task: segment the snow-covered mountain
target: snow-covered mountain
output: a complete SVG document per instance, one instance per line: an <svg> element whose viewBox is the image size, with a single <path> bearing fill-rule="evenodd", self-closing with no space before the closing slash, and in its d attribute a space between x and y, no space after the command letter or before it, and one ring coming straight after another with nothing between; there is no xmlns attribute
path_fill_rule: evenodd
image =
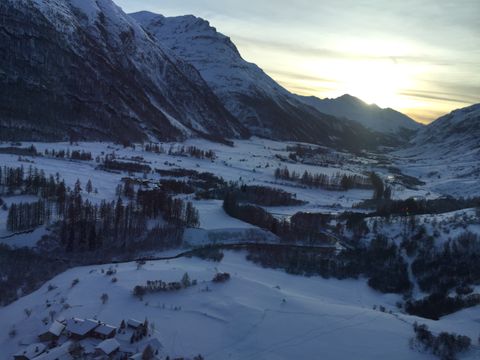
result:
<svg viewBox="0 0 480 360"><path fill-rule="evenodd" d="M409 175L414 176L429 184L430 190L443 195L449 195L461 197L477 196L479 192L480 164L480 103L465 108L459 109L441 117L418 132L408 145L394 153L403 165L399 165L403 172Z"/></svg>
<svg viewBox="0 0 480 360"><path fill-rule="evenodd" d="M357 123L333 117L322 113L300 100L297 95L292 94L278 84L256 65L245 61L232 41L227 37L220 33L205 20L192 16L166 17L148 12L131 13L131 17L139 22L147 32L157 39L158 43L172 51L176 56L195 67L230 112L234 115L255 135L285 140L297 140L330 145L349 145L373 143L373 134Z"/></svg>
<svg viewBox="0 0 480 360"><path fill-rule="evenodd" d="M0 135L2 139L28 138L61 139L70 134L81 138L119 140L140 140L153 137L164 139L180 138L186 135L205 134L211 137L228 137L245 136L249 133L224 107L194 68L178 59L152 39L137 23L110 0L5 0L0 3L1 30L0 35L0 51L3 55L0 59Z"/></svg>
<svg viewBox="0 0 480 360"><path fill-rule="evenodd" d="M414 121L413 119L391 108L381 108L374 104L370 105L351 95L346 94L340 97L332 99L328 98L322 99L312 96L308 97L300 96L301 100L314 107L321 112L338 117L343 117L357 122L374 131L389 134L395 134L402 131L413 132L421 129L423 125Z"/></svg>
<svg viewBox="0 0 480 360"><path fill-rule="evenodd" d="M429 152L431 156L433 154L445 156L462 154L465 155L470 152L480 153L480 104L476 104L471 106L455 110L449 114L443 116L427 126L419 132L411 142L410 152L413 151L419 153Z"/></svg>

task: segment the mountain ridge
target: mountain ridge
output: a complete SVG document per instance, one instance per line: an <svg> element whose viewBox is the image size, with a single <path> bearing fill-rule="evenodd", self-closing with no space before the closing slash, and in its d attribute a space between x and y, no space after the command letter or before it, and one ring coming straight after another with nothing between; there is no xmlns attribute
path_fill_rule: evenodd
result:
<svg viewBox="0 0 480 360"><path fill-rule="evenodd" d="M300 96L301 99L321 112L335 116L344 117L357 122L372 130L388 134L395 134L404 131L415 132L423 127L423 125L415 121L406 115L391 108L382 108L375 104L368 104L358 98L348 94L335 98L327 98L323 99L313 96Z"/></svg>
<svg viewBox="0 0 480 360"><path fill-rule="evenodd" d="M385 141L382 134L375 134L357 123L349 120L341 119L321 112L304 102L277 83L256 65L244 60L230 38L220 33L205 20L190 15L169 17L145 11L128 14L140 23L146 31L161 44L169 49L178 57L196 68L228 110L254 135L281 140L291 140L318 143L331 146L356 147L375 144Z"/></svg>
<svg viewBox="0 0 480 360"><path fill-rule="evenodd" d="M190 15L168 17L146 11L128 14L138 21L150 33L169 48L179 57L196 67L213 90L223 101L226 107L257 135L263 135L255 125L255 121L262 123L262 118L268 118L266 114L259 114L244 104L242 97L266 96L274 100L280 108L284 102L306 111L304 104L312 107L320 113L350 120L360 124L374 131L389 135L394 134L404 129L412 131L416 131L423 126L407 116L392 109L382 109L375 105L368 105L360 99L347 94L335 99L321 99L314 97L305 97L291 93L279 84L255 64L245 61L236 47L229 37L221 33L206 20ZM210 54L215 54L215 58L222 58L221 62L211 58Z"/></svg>
<svg viewBox="0 0 480 360"><path fill-rule="evenodd" d="M442 116L428 125L423 129L412 139L407 148L418 152L433 151L438 155L457 155L466 154L473 151L480 155L480 103L454 110L448 114Z"/></svg>
<svg viewBox="0 0 480 360"><path fill-rule="evenodd" d="M17 1L8 0L0 5L4 31L0 35L0 49L7 53L7 57L0 61L0 67L5 75L0 79L0 106L4 115L0 124L4 139L64 139L65 135L98 140L120 140L177 139L193 135L206 135L218 138L248 136L248 132L222 105L195 69L175 58L151 39L142 28L110 0L86 1L71 0Z"/></svg>

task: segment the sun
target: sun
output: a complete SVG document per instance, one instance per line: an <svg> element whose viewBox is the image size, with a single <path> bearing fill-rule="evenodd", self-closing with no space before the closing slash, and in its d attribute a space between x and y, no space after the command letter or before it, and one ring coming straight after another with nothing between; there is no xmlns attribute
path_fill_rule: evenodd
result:
<svg viewBox="0 0 480 360"><path fill-rule="evenodd" d="M410 77L407 71L400 65L392 61L385 60L381 61L373 61L358 61L343 68L343 75L340 80L340 92L347 93L357 97L368 103L374 103L381 107L390 107L394 108L403 106L400 94L402 90L408 87L410 82Z"/></svg>

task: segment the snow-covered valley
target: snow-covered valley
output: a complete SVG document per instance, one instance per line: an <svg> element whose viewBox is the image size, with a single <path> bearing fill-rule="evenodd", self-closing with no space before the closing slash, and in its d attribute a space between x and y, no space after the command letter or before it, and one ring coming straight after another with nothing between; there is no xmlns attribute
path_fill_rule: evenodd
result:
<svg viewBox="0 0 480 360"><path fill-rule="evenodd" d="M266 268L245 259L248 251L224 250L224 258L219 262L184 257L168 260L151 260L142 265L132 262L75 267L58 275L33 292L0 309L0 317L5 325L0 332L0 347L7 357L36 342L36 338L53 319L94 318L118 327L122 320L147 318L154 327L149 337L158 339L162 345L159 357L193 357L200 353L205 359L309 359L313 358L340 359L351 357L362 359L427 359L433 357L412 342L414 322L426 324L435 335L443 331L461 334L476 339L478 333L479 305L444 316L438 321L407 315L401 294L384 294L368 286L366 277L342 279L288 274L282 268ZM273 187L292 194L299 204L286 206L261 206L277 219L289 221L298 212L338 215L350 211L369 213L369 208L357 208L359 203L372 198L373 189L330 190L275 177L276 169L288 168L290 172L334 175L338 173L362 176L375 171L392 190L392 199L434 199L454 193L459 184L455 173L444 173L450 184L443 193L429 182L413 185L404 179L404 174L415 175L424 180L420 165L407 167L404 157L366 153L359 155L325 150L312 157L297 158L291 155L299 145L254 138L237 141L231 146L194 139L181 143L161 143L158 151L146 151L145 146L123 147L109 143L16 143L17 148L35 147L37 155L0 154L1 168L23 166L27 174L30 166L54 176L58 173L70 189L80 182L84 199L98 205L102 200L115 201L118 197L118 185L126 178L136 179L145 186L153 188L176 171L208 172L226 180L248 186ZM150 249L133 256L172 257L187 250L211 244L222 245L244 243L281 244L283 240L269 230L230 216L224 211L222 199L200 199L197 194L176 194L180 198L192 202L199 214L198 227L185 229L181 246L167 250ZM466 232L480 234L480 226L475 208L450 212L415 216L415 227L422 226L439 249L448 241ZM365 219L370 232L360 240L366 244L379 236L386 236L401 248L403 240L415 234L411 227L411 217L395 216L386 221L382 216ZM54 219L30 232L14 235L6 228L8 211L0 210L1 242L14 248L25 246L35 249L39 240L54 229ZM154 280L179 281L185 272L198 283L194 286L174 292L145 294L140 300L132 294L134 287ZM148 165L151 170L143 172L107 171L99 167L109 153L120 161ZM48 156L53 151L91 152L91 160L82 161ZM13 203L37 201L37 196L5 193L2 197L7 210ZM183 146L214 152L212 158L200 158L178 153ZM231 279L224 283L212 283L212 278L219 272L230 273ZM415 284L410 299L418 300L429 294ZM480 355L475 344L461 359L474 359ZM86 349L98 346L99 340L84 340ZM130 340L121 334L117 336L120 345L128 346ZM353 234L346 229L336 235L348 240ZM466 196L479 196L478 188L472 186ZM92 183L92 191L87 191L85 183ZM336 243L336 252L342 249L342 243ZM404 254L407 263L415 260ZM116 275L105 275L112 268ZM107 302L101 299L102 294L107 294ZM136 348L143 349L141 340ZM313 149L318 146L302 144Z"/></svg>
<svg viewBox="0 0 480 360"><path fill-rule="evenodd" d="M201 353L206 359L310 359L319 357L326 359L342 359L353 357L360 359L428 359L432 357L409 348L409 341L412 336L412 324L416 321L426 323L435 331L454 331L476 338L480 314L477 308L435 322L404 315L394 306L399 296L379 294L368 287L364 280L342 280L299 277L255 266L244 259L245 254L228 252L220 263L191 259L146 262L139 270L136 263L112 265L118 282L112 283L111 276L106 275L109 265L84 267L71 269L48 282L56 288L49 291L47 284L34 293L0 310L0 315L4 325L0 333L0 345L4 354L16 353L20 343L35 342L35 336L43 330L42 321L53 310L57 318L81 317L98 319L118 326L123 319L148 319L155 329L152 336L157 337L163 345L162 355L179 356L194 356ZM197 285L177 293L146 295L142 301L132 295L132 288L149 280L179 280L185 272L198 281ZM210 281L218 271L231 273L231 279L227 283L214 284ZM7 336L11 326L15 326L19 335L14 341ZM480 353L475 350L464 359L476 359ZM100 298L103 292L108 294L108 301L103 305ZM25 316L25 309L31 309L30 317ZM78 284L72 287L72 282L79 278ZM379 306L384 306L386 310L380 311Z"/></svg>

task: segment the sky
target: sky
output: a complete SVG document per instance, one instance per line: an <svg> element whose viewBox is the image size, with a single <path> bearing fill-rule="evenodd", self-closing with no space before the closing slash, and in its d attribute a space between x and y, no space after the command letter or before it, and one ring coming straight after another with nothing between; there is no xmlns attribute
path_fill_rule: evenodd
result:
<svg viewBox="0 0 480 360"><path fill-rule="evenodd" d="M383 107L390 107L403 112L420 122L427 123L452 110L480 102L480 0L328 0L113 0L127 12L147 10L169 16L192 14L206 19L222 33L230 37L237 46L244 59L257 64L273 78L292 92L324 98L334 98L347 93Z"/></svg>

